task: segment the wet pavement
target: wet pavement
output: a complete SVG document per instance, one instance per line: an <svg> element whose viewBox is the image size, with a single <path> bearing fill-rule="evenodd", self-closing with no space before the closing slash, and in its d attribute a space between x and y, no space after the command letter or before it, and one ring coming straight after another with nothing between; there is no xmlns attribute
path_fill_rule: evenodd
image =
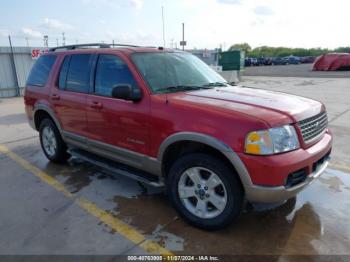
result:
<svg viewBox="0 0 350 262"><path fill-rule="evenodd" d="M350 254L350 226L349 222L350 208L350 177L348 173L328 168L323 176L295 198L291 199L284 203L266 205L255 205L247 204L239 220L224 231L208 232L191 227L178 217L169 203L165 194L159 189L150 187L121 176L111 175L100 169L77 159L72 159L67 165L59 165L48 162L41 151L37 139L30 140L13 143L9 146L11 150L59 181L72 193L78 196L84 197L146 235L161 245L177 254L196 254L275 255L283 254L287 255L342 254ZM10 172L12 179L21 179L25 176L32 177L30 173L24 172L3 155L0 159L0 166ZM93 226L110 235L116 234L102 223L96 221ZM74 231L73 225L65 230ZM49 212L51 207L47 206L44 212ZM5 251L0 248L0 253Z"/></svg>
<svg viewBox="0 0 350 262"><path fill-rule="evenodd" d="M334 150L333 167L328 168L324 174L310 186L296 197L283 203L258 205L247 204L238 221L225 230L209 232L192 227L179 218L161 189L151 187L124 177L110 174L99 168L78 159L71 159L67 164L61 165L48 162L41 150L38 139L24 123L19 110L10 113L13 117L0 114L0 128L9 134L0 136L1 144L5 144L13 152L61 183L76 198L84 198L160 245L175 254L250 255L350 255L350 164L342 155L348 152L345 144L338 143ZM146 254L145 250L82 209L62 194L46 184L5 155L0 153L0 254ZM350 133L346 122L341 119L348 116L344 114L336 119L340 122L334 125L335 133L342 133L342 141L350 141ZM11 105L16 104L20 109L21 101L13 98ZM330 112L337 118L337 112ZM6 102L0 104L2 108Z"/></svg>

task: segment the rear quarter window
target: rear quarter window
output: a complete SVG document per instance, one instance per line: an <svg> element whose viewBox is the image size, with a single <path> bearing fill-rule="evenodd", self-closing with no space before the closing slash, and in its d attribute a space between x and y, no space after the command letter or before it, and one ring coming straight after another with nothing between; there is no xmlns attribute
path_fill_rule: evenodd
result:
<svg viewBox="0 0 350 262"><path fill-rule="evenodd" d="M54 55L46 55L39 57L39 58L33 66L27 80L27 85L38 86L45 86L52 68L56 60L56 56Z"/></svg>

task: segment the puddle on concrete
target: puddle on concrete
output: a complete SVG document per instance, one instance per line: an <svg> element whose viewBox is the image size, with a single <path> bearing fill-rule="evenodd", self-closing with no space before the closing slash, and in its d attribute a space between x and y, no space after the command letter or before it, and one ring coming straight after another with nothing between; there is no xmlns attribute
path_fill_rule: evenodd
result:
<svg viewBox="0 0 350 262"><path fill-rule="evenodd" d="M183 251L184 249L184 239L178 236L165 231L163 231L161 226L158 226L155 231L155 232L152 233L152 235L151 239L167 249L173 251Z"/></svg>
<svg viewBox="0 0 350 262"><path fill-rule="evenodd" d="M119 196L115 196L113 200L115 204L113 211L118 214L118 218L122 219L125 222L136 228L144 233L149 234L157 230L160 226L164 226L176 219L177 215L175 211L168 200L166 195L162 191L161 189L155 189L159 192L152 192L144 193L134 198L130 199L123 197Z"/></svg>
<svg viewBox="0 0 350 262"><path fill-rule="evenodd" d="M350 182L350 174L348 174L344 172L333 169L328 168L325 173L329 175L327 176L321 176L319 179L320 182L326 185L328 185L329 189L335 192L341 192L344 190L349 190Z"/></svg>

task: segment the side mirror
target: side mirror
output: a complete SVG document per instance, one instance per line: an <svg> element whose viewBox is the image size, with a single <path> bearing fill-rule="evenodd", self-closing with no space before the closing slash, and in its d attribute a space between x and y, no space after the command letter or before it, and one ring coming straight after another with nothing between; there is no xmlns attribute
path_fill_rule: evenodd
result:
<svg viewBox="0 0 350 262"><path fill-rule="evenodd" d="M118 85L114 87L113 88L112 93L112 97L114 98L127 100L136 102L137 101L141 100L142 96L142 93L140 89L138 88L134 88L130 85L124 84L126 85Z"/></svg>

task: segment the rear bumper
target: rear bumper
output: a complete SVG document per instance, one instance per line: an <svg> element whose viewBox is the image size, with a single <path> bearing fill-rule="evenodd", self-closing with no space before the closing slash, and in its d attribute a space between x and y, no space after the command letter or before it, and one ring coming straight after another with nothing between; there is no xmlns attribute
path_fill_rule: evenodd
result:
<svg viewBox="0 0 350 262"><path fill-rule="evenodd" d="M255 185L245 188L246 193L246 197L249 201L254 202L263 202L270 203L282 201L291 198L301 191L310 184L322 174L327 167L329 163L329 159L327 159L318 169L316 172L314 172L307 177L305 181L295 186L290 188L286 188L285 186L270 187L262 186L257 186Z"/></svg>

